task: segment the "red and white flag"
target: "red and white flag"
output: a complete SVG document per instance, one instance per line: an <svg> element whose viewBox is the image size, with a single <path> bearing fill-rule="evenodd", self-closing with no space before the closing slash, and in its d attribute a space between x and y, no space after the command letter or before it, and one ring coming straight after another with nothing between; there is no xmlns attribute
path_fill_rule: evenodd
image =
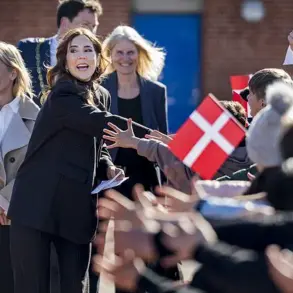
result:
<svg viewBox="0 0 293 293"><path fill-rule="evenodd" d="M237 121L218 101L214 96L210 94L203 101L195 111L191 114L187 120L181 127L176 134L173 140L169 143L169 147L173 154L181 160L186 165L205 179L211 179L227 158L234 150L245 136L245 130Z"/></svg>
<svg viewBox="0 0 293 293"><path fill-rule="evenodd" d="M230 79L230 80L232 91L232 100L235 101L239 102L244 108L246 111L248 117L250 117L250 110L248 102L243 99L240 94L241 91L248 87L248 84L250 79L252 75L248 75L231 76Z"/></svg>

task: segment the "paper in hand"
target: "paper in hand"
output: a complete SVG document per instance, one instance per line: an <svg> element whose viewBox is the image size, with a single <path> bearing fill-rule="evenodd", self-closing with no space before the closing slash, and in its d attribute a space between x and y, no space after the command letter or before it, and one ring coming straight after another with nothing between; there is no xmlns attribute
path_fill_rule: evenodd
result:
<svg viewBox="0 0 293 293"><path fill-rule="evenodd" d="M102 181L99 185L97 185L91 193L92 194L97 194L103 190L104 190L119 186L129 178L130 177L125 177L122 179L117 179L121 174L122 173L118 173L115 177L109 180Z"/></svg>

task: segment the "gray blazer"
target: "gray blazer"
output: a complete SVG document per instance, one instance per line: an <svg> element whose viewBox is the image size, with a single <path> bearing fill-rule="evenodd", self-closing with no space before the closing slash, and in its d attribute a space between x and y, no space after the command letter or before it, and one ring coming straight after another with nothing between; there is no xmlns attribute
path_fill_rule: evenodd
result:
<svg viewBox="0 0 293 293"><path fill-rule="evenodd" d="M140 88L140 93L142 112L143 122L142 124L147 127L154 130L158 130L164 133L168 133L167 108L167 95L166 86L158 82L148 80L138 75L138 80ZM109 75L103 80L102 85L105 88L110 92L111 98L111 103L110 112L114 114L118 114L118 79L117 74L118 73L114 72ZM118 148L111 150L111 155L114 161L115 160Z"/></svg>
<svg viewBox="0 0 293 293"><path fill-rule="evenodd" d="M9 125L2 142L2 148L3 160L0 155L0 203L9 205L16 175L20 167L24 160L27 150L28 145L34 126L36 118L39 112L39 108L30 98L21 98L18 112L13 117Z"/></svg>

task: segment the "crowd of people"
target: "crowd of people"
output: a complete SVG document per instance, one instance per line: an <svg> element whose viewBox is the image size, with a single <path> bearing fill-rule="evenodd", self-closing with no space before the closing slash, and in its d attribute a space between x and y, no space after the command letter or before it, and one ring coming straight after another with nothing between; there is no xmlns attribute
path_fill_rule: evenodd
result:
<svg viewBox="0 0 293 293"><path fill-rule="evenodd" d="M168 132L167 87L158 81L165 63L165 51L145 39L132 27L121 25L114 29L104 41L95 36L103 10L98 0L62 0L57 9L57 34L49 38L32 38L21 40L16 46L0 41L0 289L4 293L97 293L100 273L115 283L116 292L180 292L211 293L272 292L291 293L293 286L293 231L292 226L293 190L293 80L283 69L264 68L252 75L248 85L240 94L248 102L253 120L249 123L245 109L236 101L221 101L222 107L233 116L246 131L246 136L222 165L212 180L204 180L173 155L168 145L177 136ZM194 260L200 265L190 281L183 280L180 263L186 260ZM126 182L113 189L92 194L92 190L103 180L126 178ZM114 235L115 245L113 255L105 254L106 234L110 229Z"/></svg>

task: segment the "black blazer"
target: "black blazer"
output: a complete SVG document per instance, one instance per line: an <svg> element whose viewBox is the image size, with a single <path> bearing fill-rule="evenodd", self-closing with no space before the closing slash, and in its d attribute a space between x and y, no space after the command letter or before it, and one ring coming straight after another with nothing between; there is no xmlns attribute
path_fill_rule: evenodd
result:
<svg viewBox="0 0 293 293"><path fill-rule="evenodd" d="M76 243L89 243L95 231L97 222L95 215L96 196L91 196L91 191L96 180L106 177L106 169L112 162L108 152L103 147L102 133L107 123L111 122L122 128L126 128L127 120L121 117L113 115L106 111L110 104L108 92L101 87L101 102L99 109L85 104L85 100L82 93L72 81L63 81L57 83L50 93L37 118L24 163L20 168L16 178L8 214L12 221L46 232L58 235ZM141 137L150 132L148 128L135 124L135 134Z"/></svg>
<svg viewBox="0 0 293 293"><path fill-rule="evenodd" d="M167 108L167 95L166 86L158 82L148 80L138 75L138 80L140 88L140 94L142 111L143 125L149 128L161 131L163 133L168 133ZM117 72L114 72L109 75L103 80L102 85L110 92L111 98L111 105L110 112L114 114L119 115L118 110L118 81ZM115 160L118 149L116 148L111 150L111 155L114 161Z"/></svg>

